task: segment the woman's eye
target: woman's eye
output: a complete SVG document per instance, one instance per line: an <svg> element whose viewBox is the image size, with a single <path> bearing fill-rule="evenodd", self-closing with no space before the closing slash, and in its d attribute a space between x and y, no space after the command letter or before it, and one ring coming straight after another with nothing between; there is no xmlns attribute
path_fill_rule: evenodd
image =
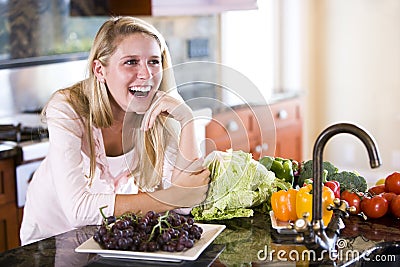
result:
<svg viewBox="0 0 400 267"><path fill-rule="evenodd" d="M128 65L134 65L138 64L139 61L134 59L130 59L132 60L129 60L125 63Z"/></svg>
<svg viewBox="0 0 400 267"><path fill-rule="evenodd" d="M150 60L150 64L155 65L161 64L160 63L160 61L156 59L152 59L154 60Z"/></svg>

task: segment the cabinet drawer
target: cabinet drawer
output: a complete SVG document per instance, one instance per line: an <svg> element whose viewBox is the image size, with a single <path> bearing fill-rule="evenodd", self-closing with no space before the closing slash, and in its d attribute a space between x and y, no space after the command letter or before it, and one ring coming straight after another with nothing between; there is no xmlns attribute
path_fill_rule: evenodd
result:
<svg viewBox="0 0 400 267"><path fill-rule="evenodd" d="M248 108L244 108L242 109L236 109L214 115L212 120L206 127L206 152L207 154L214 150L220 150L224 151L230 148L237 150L250 151L254 137L253 112Z"/></svg>
<svg viewBox="0 0 400 267"><path fill-rule="evenodd" d="M247 110L233 110L217 114L213 117L212 121L207 125L206 130L206 134L208 138L219 138L244 134L249 131L251 131L252 115L251 111L246 109Z"/></svg>
<svg viewBox="0 0 400 267"><path fill-rule="evenodd" d="M14 202L15 202L16 189L15 184L15 166L13 157L8 159L0 160L0 205L7 203Z"/></svg>
<svg viewBox="0 0 400 267"><path fill-rule="evenodd" d="M301 120L301 115L300 104L299 100L295 99L291 100L289 100L279 103L271 104L270 107L272 115L274 119L276 128L279 128L288 126L293 124L300 120Z"/></svg>

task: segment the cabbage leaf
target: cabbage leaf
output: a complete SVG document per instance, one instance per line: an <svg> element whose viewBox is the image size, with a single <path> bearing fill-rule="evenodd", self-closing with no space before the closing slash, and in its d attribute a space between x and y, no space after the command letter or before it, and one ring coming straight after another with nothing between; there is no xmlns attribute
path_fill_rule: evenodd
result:
<svg viewBox="0 0 400 267"><path fill-rule="evenodd" d="M252 217L254 212L253 208L263 204L264 206L263 211L270 211L270 196L279 188L286 189L291 185L275 177L274 172L268 170L261 164L252 158L252 154L241 151L235 151L229 149L226 151L214 151L205 158L205 163L211 172L210 176L211 180L206 199L202 204L193 208L191 212L195 220L216 220L231 219L237 217Z"/></svg>

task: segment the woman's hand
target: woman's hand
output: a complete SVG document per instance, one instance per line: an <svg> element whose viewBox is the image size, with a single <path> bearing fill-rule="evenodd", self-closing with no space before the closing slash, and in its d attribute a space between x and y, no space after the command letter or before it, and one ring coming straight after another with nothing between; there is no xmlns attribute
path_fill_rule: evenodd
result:
<svg viewBox="0 0 400 267"><path fill-rule="evenodd" d="M193 114L191 108L183 101L179 99L169 95L166 92L158 91L152 104L148 110L145 114L142 122L141 129L145 131L149 129L155 124L156 118L160 115L164 115L169 116L173 118L178 121L182 125L183 125L193 119Z"/></svg>

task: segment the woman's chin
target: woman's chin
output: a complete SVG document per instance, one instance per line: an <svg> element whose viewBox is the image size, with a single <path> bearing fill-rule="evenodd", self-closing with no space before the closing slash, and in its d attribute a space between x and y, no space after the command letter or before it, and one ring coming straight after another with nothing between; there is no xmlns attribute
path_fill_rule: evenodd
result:
<svg viewBox="0 0 400 267"><path fill-rule="evenodd" d="M135 113L139 115L143 115L147 112L148 108L149 107L130 107L132 108L128 108L127 111L128 112L130 112Z"/></svg>
<svg viewBox="0 0 400 267"><path fill-rule="evenodd" d="M127 107L126 111L129 112L130 112L143 115L144 114L146 113L149 108L151 103L150 101L147 103L142 103L134 102L132 101Z"/></svg>

